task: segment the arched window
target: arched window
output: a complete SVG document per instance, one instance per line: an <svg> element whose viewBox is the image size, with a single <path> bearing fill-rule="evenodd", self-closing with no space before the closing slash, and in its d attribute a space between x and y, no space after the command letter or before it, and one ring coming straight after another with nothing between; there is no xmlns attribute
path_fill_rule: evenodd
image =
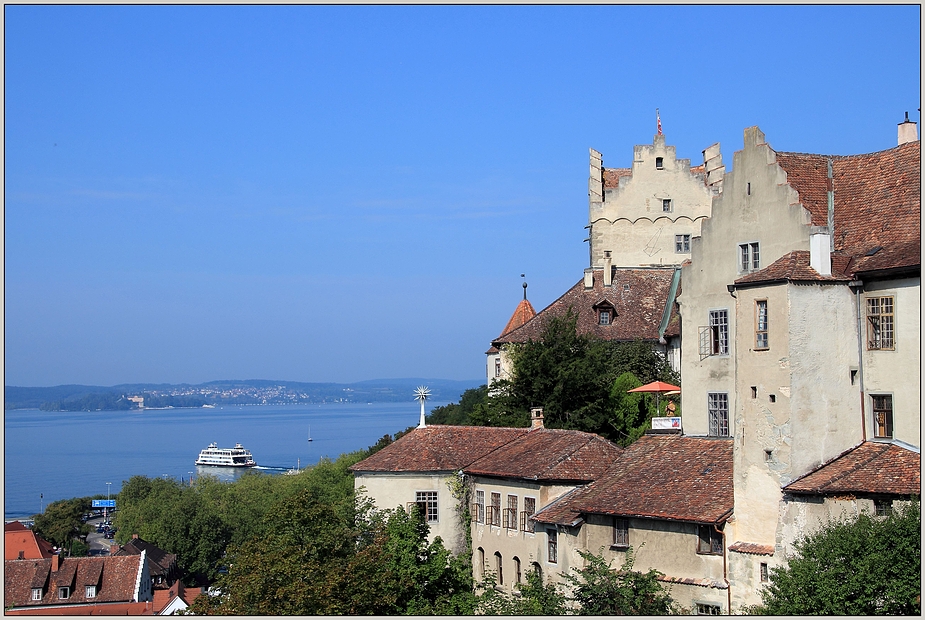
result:
<svg viewBox="0 0 925 620"><path fill-rule="evenodd" d="M513 559L514 567L514 575L515 583L522 583L521 562L519 558L515 556Z"/></svg>
<svg viewBox="0 0 925 620"><path fill-rule="evenodd" d="M476 574L476 578L481 581L484 577L485 557L485 553L483 548L479 547L477 550L476 559L477 559Z"/></svg>
<svg viewBox="0 0 925 620"><path fill-rule="evenodd" d="M497 581L498 585L503 585L504 582L503 579L502 556L501 556L500 552L495 552L495 565L497 577Z"/></svg>
<svg viewBox="0 0 925 620"><path fill-rule="evenodd" d="M543 576L542 569L539 563L533 562L531 565L531 569L539 578L541 585L543 581Z"/></svg>

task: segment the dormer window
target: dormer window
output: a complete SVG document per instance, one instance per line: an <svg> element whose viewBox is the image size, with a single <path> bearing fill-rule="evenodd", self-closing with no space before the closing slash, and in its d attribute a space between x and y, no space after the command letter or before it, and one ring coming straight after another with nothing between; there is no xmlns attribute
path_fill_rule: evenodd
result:
<svg viewBox="0 0 925 620"><path fill-rule="evenodd" d="M661 157L656 157L655 161L655 165L657 170L661 170L664 168L663 163L663 158Z"/></svg>
<svg viewBox="0 0 925 620"><path fill-rule="evenodd" d="M66 586L61 586L58 590L58 599L68 599L70 594L70 588Z"/></svg>
<svg viewBox="0 0 925 620"><path fill-rule="evenodd" d="M611 315L610 310L599 310L599 325L609 325L611 321Z"/></svg>
<svg viewBox="0 0 925 620"><path fill-rule="evenodd" d="M42 600L42 588L31 588L31 600L38 601Z"/></svg>
<svg viewBox="0 0 925 620"><path fill-rule="evenodd" d="M593 306L593 308L597 313L598 324L604 326L612 325L616 314L614 306L608 300L604 299Z"/></svg>
<svg viewBox="0 0 925 620"><path fill-rule="evenodd" d="M85 598L96 598L96 585L87 585L85 588Z"/></svg>

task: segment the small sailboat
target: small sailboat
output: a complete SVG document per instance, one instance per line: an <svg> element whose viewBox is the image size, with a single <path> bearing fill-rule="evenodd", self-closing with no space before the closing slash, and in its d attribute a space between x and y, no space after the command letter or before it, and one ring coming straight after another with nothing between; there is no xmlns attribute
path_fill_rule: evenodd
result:
<svg viewBox="0 0 925 620"><path fill-rule="evenodd" d="M309 425L308 430L308 437L307 441L310 442L314 441L313 440L311 436L310 427Z"/></svg>

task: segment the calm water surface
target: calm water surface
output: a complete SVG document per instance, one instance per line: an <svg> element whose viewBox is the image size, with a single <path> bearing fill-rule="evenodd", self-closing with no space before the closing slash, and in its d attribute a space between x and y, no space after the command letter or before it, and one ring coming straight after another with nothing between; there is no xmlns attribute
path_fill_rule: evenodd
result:
<svg viewBox="0 0 925 620"><path fill-rule="evenodd" d="M186 480L202 471L229 480L244 472L236 469L198 468L193 464L200 451L213 441L221 447L231 447L238 441L251 451L261 471L275 475L299 464L304 467L326 456L331 458L368 447L384 436L418 424L421 408L415 400L404 403L238 406L195 409L150 410L126 412L45 412L37 410L16 410L5 412L4 489L5 518L30 516L57 499L105 494L110 481L113 496L132 475L165 476ZM427 412L446 403L427 403ZM313 442L307 441L310 429Z"/></svg>

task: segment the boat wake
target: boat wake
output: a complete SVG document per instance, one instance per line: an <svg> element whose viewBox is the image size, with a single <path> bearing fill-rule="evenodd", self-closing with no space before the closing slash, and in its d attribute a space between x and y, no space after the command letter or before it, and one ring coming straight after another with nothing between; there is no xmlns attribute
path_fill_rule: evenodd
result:
<svg viewBox="0 0 925 620"><path fill-rule="evenodd" d="M286 467L282 467L266 466L257 465L251 468L257 470L280 471L287 471L291 468Z"/></svg>

